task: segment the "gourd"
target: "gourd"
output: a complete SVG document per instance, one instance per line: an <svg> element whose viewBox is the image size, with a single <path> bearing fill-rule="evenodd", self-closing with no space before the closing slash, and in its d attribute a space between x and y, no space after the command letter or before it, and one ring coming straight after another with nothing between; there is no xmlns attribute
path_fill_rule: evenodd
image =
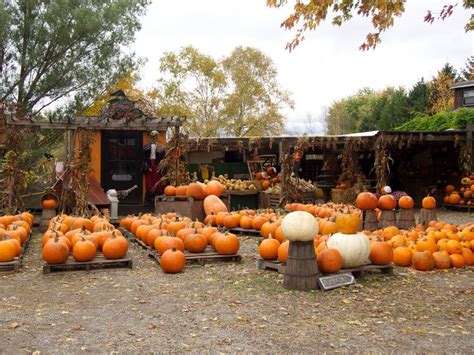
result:
<svg viewBox="0 0 474 355"><path fill-rule="evenodd" d="M352 234L357 232L360 226L360 219L357 215L353 214L341 214L336 217L336 225L339 232L345 234Z"/></svg>
<svg viewBox="0 0 474 355"><path fill-rule="evenodd" d="M336 233L330 237L326 243L328 249L336 249L341 254L343 261L343 268L357 267L367 262L370 252L370 243L368 237L364 233L348 234Z"/></svg>
<svg viewBox="0 0 474 355"><path fill-rule="evenodd" d="M307 212L303 211L296 211L288 214L284 217L281 223L281 229L285 238L290 241L311 241L319 231L318 223L315 217L311 214Z"/></svg>

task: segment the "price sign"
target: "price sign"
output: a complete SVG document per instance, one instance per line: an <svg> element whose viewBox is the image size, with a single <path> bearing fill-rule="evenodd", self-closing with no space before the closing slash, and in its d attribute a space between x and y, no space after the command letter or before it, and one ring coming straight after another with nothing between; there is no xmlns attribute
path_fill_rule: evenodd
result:
<svg viewBox="0 0 474 355"><path fill-rule="evenodd" d="M355 279L353 275L350 273L344 273L340 274L332 275L328 276L318 277L318 284L322 290L329 290L337 288L343 286L350 285L355 283Z"/></svg>

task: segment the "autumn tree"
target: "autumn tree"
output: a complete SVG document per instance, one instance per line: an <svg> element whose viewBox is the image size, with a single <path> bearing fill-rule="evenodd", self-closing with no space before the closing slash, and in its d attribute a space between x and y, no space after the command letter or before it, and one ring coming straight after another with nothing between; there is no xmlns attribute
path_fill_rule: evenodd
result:
<svg viewBox="0 0 474 355"><path fill-rule="evenodd" d="M443 111L449 110L453 108L454 100L454 93L451 87L455 79L457 74L455 68L449 64L447 62L443 67L438 73L432 80L429 84L429 113L434 114Z"/></svg>
<svg viewBox="0 0 474 355"><path fill-rule="evenodd" d="M160 60L160 68L162 76L158 81L158 85L153 92L155 96L160 113L164 115L187 116L186 124L191 133L200 137L216 136L222 133L222 124L220 120L220 112L223 107L223 101L227 84L226 76L220 63L210 56L201 53L193 47L185 47L178 53L167 52Z"/></svg>
<svg viewBox="0 0 474 355"><path fill-rule="evenodd" d="M192 136L203 137L229 135L238 136L276 134L282 132L284 118L280 110L286 106L293 107L287 91L281 88L276 79L277 72L271 59L257 49L238 47L227 57L219 61L191 47L185 47L178 53L166 53L160 60L161 77L154 91L159 112L163 115L187 116L186 124Z"/></svg>
<svg viewBox="0 0 474 355"><path fill-rule="evenodd" d="M424 113L428 113L429 109L429 85L422 77L410 90L408 94L408 99L410 107L410 112Z"/></svg>
<svg viewBox="0 0 474 355"><path fill-rule="evenodd" d="M226 124L225 130L227 134L238 137L247 136L275 135L281 133L284 127L284 117L281 111L284 107L293 107L289 92L281 88L277 80L277 71L273 63L272 59L257 49L248 47L238 47L221 63L229 80L228 92L223 101L222 118Z"/></svg>
<svg viewBox="0 0 474 355"><path fill-rule="evenodd" d="M79 108L90 98L95 96L103 86L111 80L129 70L135 62L132 55L124 54L122 48L132 43L135 34L140 28L140 18L150 0L113 0L91 1L62 0L48 1L0 0L0 102L13 102L24 112L36 114L56 103L68 103L71 108Z"/></svg>
<svg viewBox="0 0 474 355"><path fill-rule="evenodd" d="M279 8L285 6L290 3L293 7L293 10L287 18L282 22L280 26L288 30L292 30L296 28L296 33L292 41L287 44L287 49L292 50L304 40L304 35L305 31L311 31L316 29L319 25L330 17L333 25L340 26L345 22L350 20L355 16L369 17L374 27L374 32L367 34L365 42L359 48L365 50L376 47L381 41L380 37L381 33L393 26L396 18L401 16L405 10L405 4L406 0L383 0L379 1L357 0L342 0L344 1L330 0L323 1L315 0L267 0L267 6L275 8ZM443 20L451 15L458 4L446 4L439 12L435 12L428 10L424 18L425 22L431 23L436 19L441 19ZM467 9L474 9L474 2L471 0L463 0L462 6ZM465 27L465 31L474 30L474 21L472 18Z"/></svg>
<svg viewBox="0 0 474 355"><path fill-rule="evenodd" d="M474 80L474 56L472 56L468 58L466 63L464 67L459 70L458 75L456 79L456 81L465 81Z"/></svg>

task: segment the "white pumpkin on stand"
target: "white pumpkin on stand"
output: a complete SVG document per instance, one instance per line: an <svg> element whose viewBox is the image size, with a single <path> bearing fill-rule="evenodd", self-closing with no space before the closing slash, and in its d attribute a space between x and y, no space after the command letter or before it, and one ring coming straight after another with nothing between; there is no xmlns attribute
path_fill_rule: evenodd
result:
<svg viewBox="0 0 474 355"><path fill-rule="evenodd" d="M350 234L335 233L326 242L328 249L336 249L341 254L343 261L343 268L359 267L367 262L370 254L370 242L367 236L363 233L359 232L360 233Z"/></svg>

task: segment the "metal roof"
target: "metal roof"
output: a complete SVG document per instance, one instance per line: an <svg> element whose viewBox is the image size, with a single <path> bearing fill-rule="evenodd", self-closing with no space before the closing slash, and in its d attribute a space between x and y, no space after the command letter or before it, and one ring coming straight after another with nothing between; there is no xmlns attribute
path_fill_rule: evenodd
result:
<svg viewBox="0 0 474 355"><path fill-rule="evenodd" d="M467 81L455 83L451 85L451 89L455 89L469 87L474 87L474 80L469 80L471 81Z"/></svg>

